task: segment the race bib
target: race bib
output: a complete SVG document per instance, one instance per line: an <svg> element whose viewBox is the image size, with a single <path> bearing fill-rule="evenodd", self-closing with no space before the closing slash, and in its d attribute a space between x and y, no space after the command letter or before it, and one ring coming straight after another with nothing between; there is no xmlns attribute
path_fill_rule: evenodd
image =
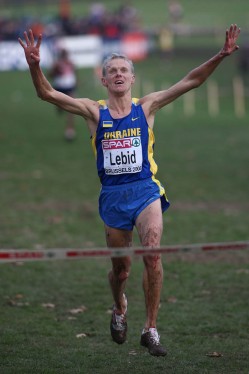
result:
<svg viewBox="0 0 249 374"><path fill-rule="evenodd" d="M121 139L116 139L102 140L102 146L104 163L105 173L108 175L122 174L129 173L136 173L142 171L142 166L143 158L142 154L141 137L128 137Z"/></svg>

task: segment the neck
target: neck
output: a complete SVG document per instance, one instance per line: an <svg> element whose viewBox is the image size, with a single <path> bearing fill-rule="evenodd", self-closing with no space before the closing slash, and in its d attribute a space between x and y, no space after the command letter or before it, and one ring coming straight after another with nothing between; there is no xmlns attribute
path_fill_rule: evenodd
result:
<svg viewBox="0 0 249 374"><path fill-rule="evenodd" d="M116 97L109 96L107 103L108 106L110 111L118 115L125 115L130 112L132 98L130 93L129 95L127 95L120 97L114 96Z"/></svg>

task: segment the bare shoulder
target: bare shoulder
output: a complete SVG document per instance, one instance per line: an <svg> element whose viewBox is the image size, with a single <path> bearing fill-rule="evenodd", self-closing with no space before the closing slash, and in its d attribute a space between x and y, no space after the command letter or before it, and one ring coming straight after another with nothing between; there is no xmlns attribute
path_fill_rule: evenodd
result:
<svg viewBox="0 0 249 374"><path fill-rule="evenodd" d="M99 120L99 110L100 104L96 101L92 100L88 98L80 98L78 99L77 99L81 108L81 113L87 124L87 126L92 136L94 135L97 129Z"/></svg>
<svg viewBox="0 0 249 374"><path fill-rule="evenodd" d="M153 92L143 97L139 100L139 102L142 106L143 110L149 126L153 128L156 113L163 107L169 103L175 98L174 93L171 88L165 90Z"/></svg>
<svg viewBox="0 0 249 374"><path fill-rule="evenodd" d="M96 118L99 112L99 103L96 101L92 100L88 98L79 98L75 100L77 100L82 109L83 118L84 116L86 119L90 117L91 119Z"/></svg>
<svg viewBox="0 0 249 374"><path fill-rule="evenodd" d="M99 105L98 101L93 100L88 98L78 98L77 100L84 105L90 108L94 108L99 109Z"/></svg>
<svg viewBox="0 0 249 374"><path fill-rule="evenodd" d="M163 107L167 105L189 90L193 88L191 81L185 78L184 78L178 82L170 87L160 91L153 92L147 95L140 99L140 102L143 107L144 111L149 114L149 115L154 114Z"/></svg>
<svg viewBox="0 0 249 374"><path fill-rule="evenodd" d="M156 111L155 103L156 101L156 93L151 93L139 99L138 104L140 104L141 105L148 124L150 128L153 128Z"/></svg>
<svg viewBox="0 0 249 374"><path fill-rule="evenodd" d="M155 113L159 108L158 99L159 101L160 93L158 92L152 92L139 99L139 103L143 108L143 110L146 116L147 117L153 113Z"/></svg>

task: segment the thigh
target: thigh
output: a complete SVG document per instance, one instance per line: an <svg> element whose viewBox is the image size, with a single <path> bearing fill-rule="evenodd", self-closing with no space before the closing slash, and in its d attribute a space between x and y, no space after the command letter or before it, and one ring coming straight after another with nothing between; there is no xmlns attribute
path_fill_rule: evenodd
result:
<svg viewBox="0 0 249 374"><path fill-rule="evenodd" d="M107 225L105 225L106 242L108 247L118 248L119 247L131 247L132 245L132 232L133 231L114 228Z"/></svg>
<svg viewBox="0 0 249 374"><path fill-rule="evenodd" d="M118 248L123 247L127 248L132 246L132 238L133 234L132 231L118 229L105 225L106 242L108 247L114 248ZM112 260L113 267L116 271L120 271L124 269L129 270L131 263L131 259L128 255L123 257L114 257L110 260Z"/></svg>
<svg viewBox="0 0 249 374"><path fill-rule="evenodd" d="M159 198L146 207L139 215L136 220L136 226L139 236L142 245L150 247L159 247L160 245L163 229L163 222L161 204L160 198Z"/></svg>

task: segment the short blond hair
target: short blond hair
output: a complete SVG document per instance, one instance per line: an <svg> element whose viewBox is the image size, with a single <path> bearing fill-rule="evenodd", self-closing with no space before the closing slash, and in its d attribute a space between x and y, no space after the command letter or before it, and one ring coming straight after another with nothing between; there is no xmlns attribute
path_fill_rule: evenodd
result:
<svg viewBox="0 0 249 374"><path fill-rule="evenodd" d="M103 77L106 76L106 72L108 63L113 60L116 59L122 59L128 62L130 66L132 74L134 74L134 66L132 61L125 55L117 53L113 53L111 54L105 58L105 59L102 66L102 75Z"/></svg>

